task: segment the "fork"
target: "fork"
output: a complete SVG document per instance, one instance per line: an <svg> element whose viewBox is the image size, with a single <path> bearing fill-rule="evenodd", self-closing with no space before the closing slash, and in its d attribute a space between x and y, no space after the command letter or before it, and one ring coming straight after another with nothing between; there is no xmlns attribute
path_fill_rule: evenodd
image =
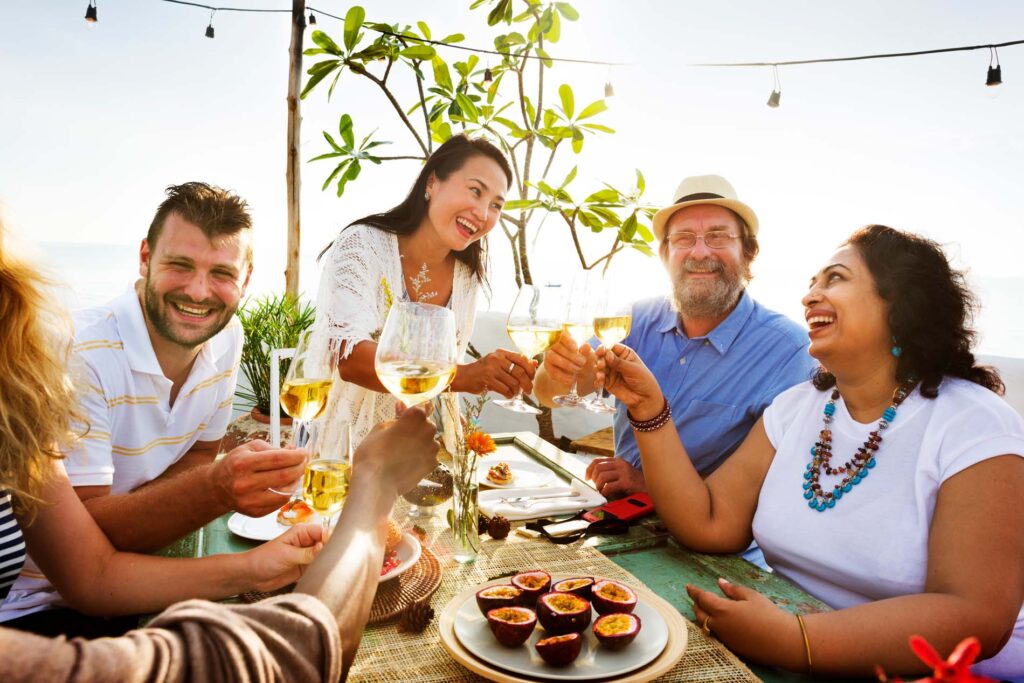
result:
<svg viewBox="0 0 1024 683"><path fill-rule="evenodd" d="M523 496L507 498L499 498L501 502L515 507L526 508L530 506L533 502L538 500L567 498L568 499L580 497L582 494L578 492L571 492L567 493L561 493L545 494L529 496Z"/></svg>

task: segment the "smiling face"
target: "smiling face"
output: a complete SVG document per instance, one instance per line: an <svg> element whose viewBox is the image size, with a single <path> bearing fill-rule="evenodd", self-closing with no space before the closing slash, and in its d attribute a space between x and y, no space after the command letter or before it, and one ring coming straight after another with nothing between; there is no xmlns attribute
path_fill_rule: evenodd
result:
<svg viewBox="0 0 1024 683"><path fill-rule="evenodd" d="M167 216L152 253L147 240L142 241L140 253L140 274L144 277L143 307L151 335L155 333L175 345L191 349L197 347L215 335L226 326L237 309L248 283L251 267L247 257L250 234L247 230L215 238L211 241L199 227L185 220L175 212Z"/></svg>
<svg viewBox="0 0 1024 683"><path fill-rule="evenodd" d="M686 207L673 214L666 224L665 238L661 247L661 255L672 281L675 308L686 318L717 318L726 316L739 298L748 275L748 265L743 255L740 220L731 210L715 205L700 204ZM720 233L732 236L723 248L710 249L701 238L691 248L677 244L682 233L691 233L703 238L712 233Z"/></svg>
<svg viewBox="0 0 1024 683"><path fill-rule="evenodd" d="M462 166L443 180L431 175L426 186L430 198L428 204L427 221L442 243L453 251L463 251L471 244L483 238L495 225L500 215L507 190L507 180L502 168L489 157L475 155L468 158Z"/></svg>
<svg viewBox="0 0 1024 683"><path fill-rule="evenodd" d="M830 258L827 266L812 277L810 287L802 302L805 308L805 318L809 324L810 354L831 369L834 364L830 359L865 359L875 357L889 358L892 345L892 335L887 322L889 305L878 293L874 279L858 249L851 245L845 245Z"/></svg>

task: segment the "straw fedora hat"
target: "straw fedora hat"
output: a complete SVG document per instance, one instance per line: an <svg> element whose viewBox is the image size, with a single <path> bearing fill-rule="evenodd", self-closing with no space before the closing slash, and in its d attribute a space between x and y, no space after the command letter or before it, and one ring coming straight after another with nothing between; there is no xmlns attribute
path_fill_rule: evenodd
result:
<svg viewBox="0 0 1024 683"><path fill-rule="evenodd" d="M752 236L758 233L758 220L756 214L749 206L738 200L735 190L725 178L717 175L688 176L680 183L674 195L675 199L671 205L659 210L653 217L653 230L658 242L663 241L666 223L673 214L681 209L691 205L706 204L722 206L735 212L745 221Z"/></svg>

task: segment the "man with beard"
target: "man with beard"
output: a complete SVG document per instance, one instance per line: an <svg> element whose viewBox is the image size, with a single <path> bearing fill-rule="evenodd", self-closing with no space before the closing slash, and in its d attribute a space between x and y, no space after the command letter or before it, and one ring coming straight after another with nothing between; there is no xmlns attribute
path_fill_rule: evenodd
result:
<svg viewBox="0 0 1024 683"><path fill-rule="evenodd" d="M167 188L167 199L161 204L140 247L140 276L132 290L102 307L86 310L75 316L74 373L87 432L63 462L72 485L110 541L119 550L146 552L160 549L230 510L259 517L282 505L283 497L267 489L283 487L302 476L305 454L293 449L273 449L262 440L239 446L218 461L214 461L230 419L242 343L242 330L234 315L247 286L252 268L252 227L246 202L235 194L204 183L192 182ZM51 584L28 562L0 611L0 623L49 635L112 635L138 624L136 619L94 620L67 609L53 610L61 603Z"/></svg>
<svg viewBox="0 0 1024 683"><path fill-rule="evenodd" d="M733 187L721 176L708 175L685 178L676 190L674 202L654 215L653 227L662 261L672 279L673 295L634 303L631 330L623 343L636 351L658 379L688 454L701 475L709 475L734 451L775 396L791 386L809 379L816 364L809 355L807 334L797 323L758 304L744 289L751 276L750 265L758 252L756 213L737 199ZM634 433L625 406L619 405L614 419L615 457L595 459L585 473L603 495L629 494L646 489ZM552 405L553 396L566 393L578 371L580 394L593 390L594 355L588 344L578 348L568 334L547 352L535 380L535 393L543 404Z"/></svg>

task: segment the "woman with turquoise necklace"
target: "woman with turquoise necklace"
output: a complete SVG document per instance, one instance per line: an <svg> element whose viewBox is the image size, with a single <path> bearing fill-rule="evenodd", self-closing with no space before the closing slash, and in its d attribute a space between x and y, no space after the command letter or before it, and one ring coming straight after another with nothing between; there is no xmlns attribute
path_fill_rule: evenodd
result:
<svg viewBox="0 0 1024 683"><path fill-rule="evenodd" d="M812 355L822 364L813 381L789 389L774 400L739 449L705 481L693 468L675 429L658 383L632 350L622 345L598 349L598 381L627 406L655 507L677 541L694 550L717 553L741 552L754 538L775 571L836 610L796 618L753 589L719 579L720 593L687 586L699 625L749 660L818 675L871 677L877 664L890 675L914 675L925 670L908 645L908 637L918 633L945 655L967 636L979 638L982 659L973 672L1004 680L1024 681L1024 511L1024 420L999 397L1004 387L995 369L977 366L972 352L972 298L960 273L952 269L940 247L932 241L875 224L856 232L815 275L803 300Z"/></svg>

